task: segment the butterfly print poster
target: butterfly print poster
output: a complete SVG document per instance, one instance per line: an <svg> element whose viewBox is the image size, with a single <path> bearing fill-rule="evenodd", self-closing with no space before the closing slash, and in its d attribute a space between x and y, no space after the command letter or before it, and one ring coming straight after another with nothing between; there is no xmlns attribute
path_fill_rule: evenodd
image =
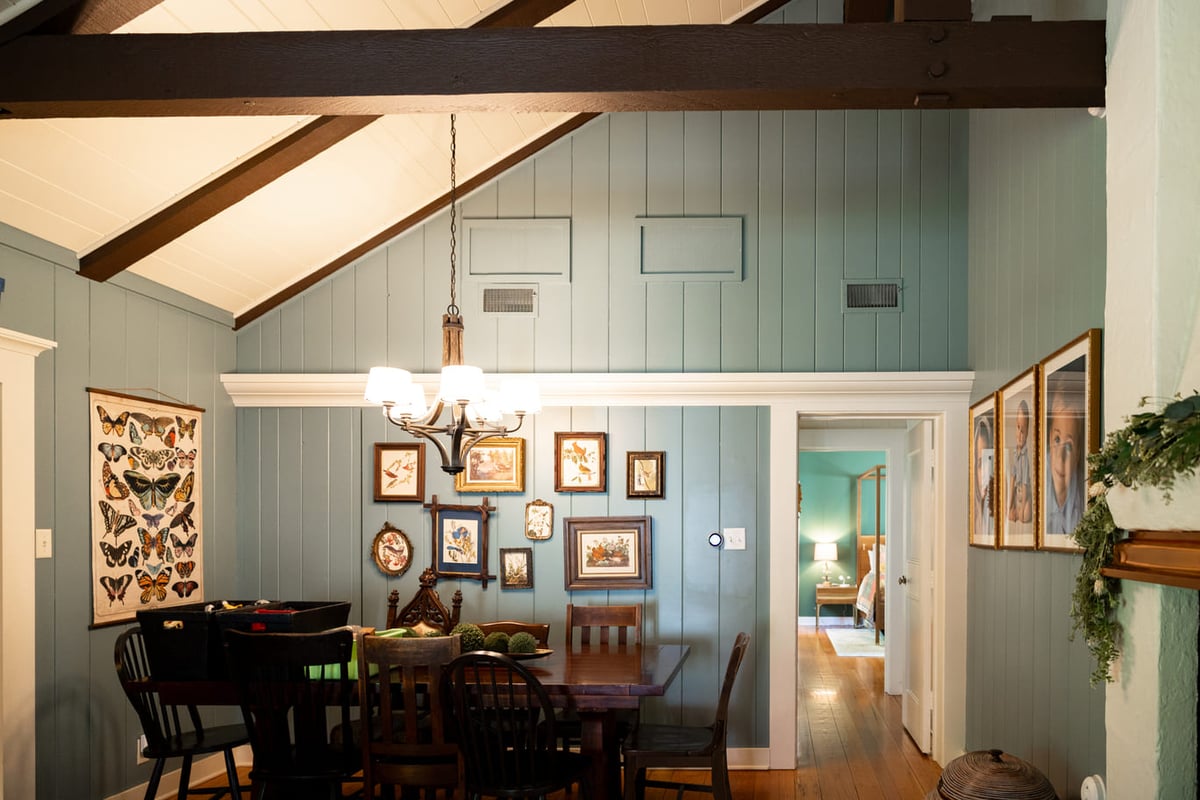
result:
<svg viewBox="0 0 1200 800"><path fill-rule="evenodd" d="M131 621L138 610L199 602L204 599L201 463L203 409L89 388L91 504L92 520L91 552L94 625Z"/></svg>

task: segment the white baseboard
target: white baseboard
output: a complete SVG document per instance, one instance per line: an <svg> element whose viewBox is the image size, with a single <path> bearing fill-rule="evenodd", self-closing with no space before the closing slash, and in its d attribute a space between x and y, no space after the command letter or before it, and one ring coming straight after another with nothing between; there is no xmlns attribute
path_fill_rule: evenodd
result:
<svg viewBox="0 0 1200 800"><path fill-rule="evenodd" d="M217 753L192 761L191 783L197 783L218 777L223 777L225 773L225 766L223 754ZM178 793L180 770L177 766L174 770L164 772L158 788L158 797L174 796ZM149 782L144 782L104 799L106 800L143 800ZM252 752L249 744L234 748L235 763L239 766L250 766L252 762ZM177 758L172 762L181 763Z"/></svg>
<svg viewBox="0 0 1200 800"><path fill-rule="evenodd" d="M727 761L730 769L737 770L768 770L770 752L768 747L757 747L753 748L727 748Z"/></svg>

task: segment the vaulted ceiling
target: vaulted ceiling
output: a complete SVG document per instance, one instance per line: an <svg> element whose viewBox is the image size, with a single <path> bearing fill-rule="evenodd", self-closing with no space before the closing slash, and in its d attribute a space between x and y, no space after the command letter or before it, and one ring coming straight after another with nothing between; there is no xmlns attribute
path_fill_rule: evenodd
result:
<svg viewBox="0 0 1200 800"><path fill-rule="evenodd" d="M459 186L468 191L604 111L727 108L921 107L1103 105L1103 23L886 25L789 26L713 27L757 20L785 4L778 0L230 0L0 0L0 220L80 254L81 275L102 281L126 269L232 313L239 326L445 207L448 184L448 111L458 111Z"/></svg>

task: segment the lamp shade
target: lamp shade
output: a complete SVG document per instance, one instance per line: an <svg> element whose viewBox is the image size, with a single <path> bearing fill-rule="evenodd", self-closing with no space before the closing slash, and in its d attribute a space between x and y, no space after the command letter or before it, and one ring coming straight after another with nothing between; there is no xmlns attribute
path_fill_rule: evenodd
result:
<svg viewBox="0 0 1200 800"><path fill-rule="evenodd" d="M369 372L365 394L365 400L371 404L398 403L403 402L408 392L408 388L412 383L411 373L402 369L386 367L372 367Z"/></svg>
<svg viewBox="0 0 1200 800"><path fill-rule="evenodd" d="M838 557L837 550L837 544L834 542L819 542L814 544L814 561L822 561L824 562L837 561Z"/></svg>

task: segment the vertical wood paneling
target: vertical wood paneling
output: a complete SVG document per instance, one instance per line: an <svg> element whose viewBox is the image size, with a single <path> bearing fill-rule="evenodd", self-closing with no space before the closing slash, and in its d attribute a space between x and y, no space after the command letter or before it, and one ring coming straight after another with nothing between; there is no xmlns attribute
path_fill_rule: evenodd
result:
<svg viewBox="0 0 1200 800"><path fill-rule="evenodd" d="M877 156L878 162L877 185L877 233L875 259L879 278L901 278L903 160L902 155L902 111L878 111ZM876 317L876 369L883 371L898 371L903 368L900 354L901 336L901 314L881 314ZM901 289L901 308L908 297L903 283Z"/></svg>
<svg viewBox="0 0 1200 800"><path fill-rule="evenodd" d="M783 295L784 299L784 323L783 362L785 371L811 371L816 369L816 232L817 194L816 129L817 111L790 111L784 113L784 143L783 214L785 222Z"/></svg>
<svg viewBox="0 0 1200 800"><path fill-rule="evenodd" d="M684 156L683 149L684 115L679 112L646 115L646 215L651 216L681 215L684 207ZM650 371L682 371L684 362L683 321L684 317L683 287L680 283L656 282L647 285L646 342L646 368Z"/></svg>
<svg viewBox="0 0 1200 800"><path fill-rule="evenodd" d="M845 203L844 278L872 279L878 276L876 257L878 234L878 156L879 112L856 110L845 112ZM871 371L876 369L877 315L867 313L843 314L843 368L849 371ZM839 285L837 310L840 314L843 293Z"/></svg>
<svg viewBox="0 0 1200 800"><path fill-rule="evenodd" d="M1091 242L1104 231L1103 209L1079 200L1081 187L1099 185L1104 175L1104 126L1079 113L1048 110L971 112L969 120L970 154L965 168L962 160L968 134L952 119L949 131L950 262L962 245L958 233L964 169L969 172L968 291L949 281L951 308L958 292L968 297L969 361L976 374L975 399L991 392L1088 327L1103 325L1103 297L1081 287L1104 283L1104 258L1095 258ZM1104 772L1105 738L1092 730L1104 716L1104 690L1089 688L1090 659L1082 639L1070 641L1070 595L1080 558L1071 554L977 550L969 558L968 681L968 748L999 747L1022 756L1044 772L1062 796L1073 796L1084 776ZM923 219L922 237L928 234L928 219ZM947 358L957 359L952 342ZM926 172L923 187L935 177ZM922 200L922 213L933 207Z"/></svg>
<svg viewBox="0 0 1200 800"><path fill-rule="evenodd" d="M721 138L721 215L742 217L743 223L743 282L722 284L720 318L720 368L724 371L753 371L758 368L758 353L760 316L758 312L759 258L758 192L759 114L750 112L725 112L720 115L722 125Z"/></svg>
<svg viewBox="0 0 1200 800"><path fill-rule="evenodd" d="M570 327L572 286L566 282L540 286L539 313L536 323L537 331L535 365L537 371L563 372L571 369L571 344ZM572 217L571 179L572 143L570 139L558 143L539 154L536 160L535 213L543 217ZM577 265L572 261L572 273Z"/></svg>
<svg viewBox="0 0 1200 800"><path fill-rule="evenodd" d="M640 261L640 232L631 221L646 214L646 114L616 114L610 116L609 211L612 221L609 232L610 268L610 301L612 312L609 335L611 369L618 371L644 371L647 367L647 285L637 278Z"/></svg>
<svg viewBox="0 0 1200 800"><path fill-rule="evenodd" d="M816 198L815 245L816 280L814 288L816 349L815 366L816 371L840 371L844 369L843 342L843 319L840 302L841 282L844 276L844 242L847 223L845 212L845 129L846 111L823 111L816 114Z"/></svg>
<svg viewBox="0 0 1200 800"><path fill-rule="evenodd" d="M950 277L948 232L949 220L949 142L950 112L927 112L922 116L921 203L920 243L921 253L921 300L923 309L945 308L949 300L948 282ZM925 312L921 317L920 369L925 370L944 370L948 368L948 328L944 319Z"/></svg>
<svg viewBox="0 0 1200 800"><path fill-rule="evenodd" d="M922 314L921 231L921 132L923 117L921 112L907 110L902 112L901 160L902 164L901 205L901 242L900 265L904 292L901 319L901 369L906 370L918 370L922 368L920 356L920 335Z"/></svg>
<svg viewBox="0 0 1200 800"><path fill-rule="evenodd" d="M600 117L586 125L572 136L572 317L571 321L572 371L607 371L609 361L607 308L609 296L608 246L610 222L607 215L608 173L608 117Z"/></svg>
<svg viewBox="0 0 1200 800"><path fill-rule="evenodd" d="M754 637L757 632L753 626L758 593L755 583L740 578L752 570L757 561L761 530L757 520L758 478L756 470L758 460L757 413L756 408L728 408L720 410L719 464L720 468L719 511L720 528L740 527L746 530L746 550L709 549L708 555L718 561L719 576L718 593L721 599L718 611L716 668L710 680L710 696L719 696L724 668L738 632L744 630ZM754 741L756 709L754 703L755 689L751 681L741 680L735 684L730 706L749 712L731 715L729 737L732 742L748 743ZM683 532L692 546L704 550L707 531L692 528ZM753 663L744 665L750 673ZM765 536L760 541L765 547Z"/></svg>
<svg viewBox="0 0 1200 800"><path fill-rule="evenodd" d="M784 233L783 208L783 112L765 112L758 115L759 148L757 188L758 196L757 276L758 280L758 371L779 371L783 369L783 239Z"/></svg>

